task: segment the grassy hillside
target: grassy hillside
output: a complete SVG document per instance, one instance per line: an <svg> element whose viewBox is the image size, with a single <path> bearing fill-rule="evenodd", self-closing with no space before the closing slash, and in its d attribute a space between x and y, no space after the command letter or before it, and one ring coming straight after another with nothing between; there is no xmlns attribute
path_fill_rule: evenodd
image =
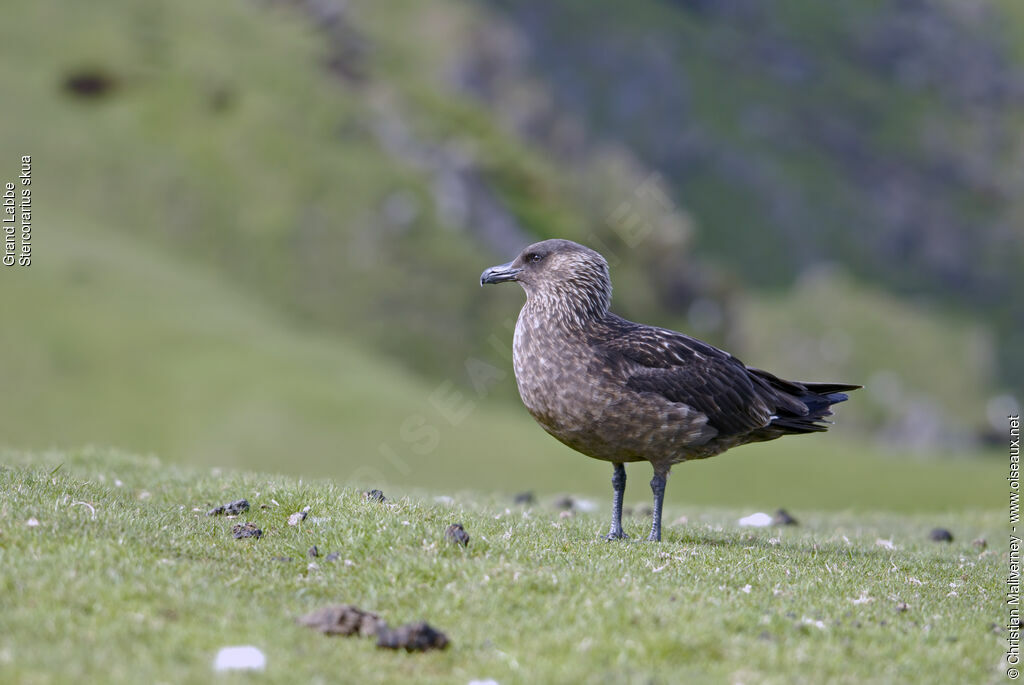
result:
<svg viewBox="0 0 1024 685"><path fill-rule="evenodd" d="M302 7L234 1L213 5L197 2L135 3L107 0L83 8L42 1L21 8L18 26L2 43L11 68L0 73L0 86L8 96L0 129L0 179L23 153L35 155L37 248L32 272L4 270L2 308L43 334L20 328L0 332L40 373L15 370L0 392L0 403L16 408L20 423L6 434L11 445L79 444L84 439L206 460L219 452L263 454L275 442L311 442L317 455L339 452L331 423L349 427L345 443L365 455L382 441L374 417L409 416L404 404L382 400L409 394L399 377L429 391L448 380L465 393L474 393L464 363L473 356L508 370L508 362L489 344L492 335L504 342L523 295L511 287L482 291L475 286L481 268L506 259L526 240L556 235L607 244L615 253L616 310L625 315L688 330L726 344L756 366L786 364L785 350L727 330L749 330L748 321L782 323L773 313L790 305L748 296L741 280L715 279L688 252L718 226L691 222L687 203L664 208L646 189L651 169L626 150L583 156L587 165L565 164L554 149L522 135L455 82L460 60L498 24L493 14L462 1L351 3L333 19ZM948 363L960 343L923 348L888 345L884 365L874 356L854 354L841 366L809 355L792 373L862 382L881 371L894 370L912 396L970 387L970 400L944 394L935 405L937 414L962 413L968 431L983 421L982 399L994 393L998 380L991 365ZM838 322L853 349L869 349L882 330L897 338L906 311L913 310L927 333L957 339L961 320L940 308L921 312L913 303L866 313L856 305L843 310L852 318ZM330 383L325 371L317 389L291 386L277 405L282 389L261 377L313 368L323 352L285 355L285 346L342 349L354 362L350 383ZM228 344L222 336L242 291L272 328L302 332L275 344L288 361L272 370L259 323L239 325ZM856 440L878 427L892 408L867 392L845 408ZM175 417L197 415L205 387L236 413L201 428ZM613 224L623 209L652 229L642 242L628 248ZM324 399L341 385L354 389L336 401L358 404L352 419L327 417L338 405ZM193 342L177 349L167 327L192 318ZM148 379L164 393L140 404L131 378ZM507 378L487 396L511 401L505 411L520 412ZM692 315L694 302L719 306L718 324ZM86 95L68 85L83 75L108 85ZM230 344L236 370L229 384L219 366ZM797 321L802 328L830 311L827 302ZM94 265L83 267L68 257L77 250ZM149 283L151 265L165 275L163 283ZM190 293L176 305L160 292ZM130 374L110 360L131 359ZM853 280L850 298L858 299L861 286ZM48 35L45 51L33 36Z"/></svg>
<svg viewBox="0 0 1024 685"><path fill-rule="evenodd" d="M1003 623L1003 517L998 511L959 511L938 517L805 513L800 528L739 529L734 522L745 510L688 510L689 523L671 525L662 544L601 542L604 515L561 516L545 506L508 508L506 501L464 493L443 504L423 494L379 504L330 481L304 481L252 473L210 473L102 451L4 455L0 467L0 557L5 608L0 614L0 678L7 682L207 682L215 654L222 646L252 644L268 658L262 682L328 682L340 674L360 682L460 682L490 678L500 682L831 682L979 682L996 679L1005 641L991 627ZM371 639L327 637L293 623L296 616L341 602L377 612L392 625L423 619L447 633L452 645L444 652L413 654L376 650ZM207 508L243 496L253 507L240 520L206 517ZM444 528L460 520L472 538L466 549L445 543ZM261 527L263 539L232 540L230 527L245 519ZM951 544L930 542L926 534L935 525L950 527L957 539ZM286 525L288 515L308 505L311 515L299 526ZM986 537L995 548L985 552L970 542ZM626 529L637 537L645 522L629 522ZM670 506L669 522L683 511ZM306 557L314 544L322 556Z"/></svg>

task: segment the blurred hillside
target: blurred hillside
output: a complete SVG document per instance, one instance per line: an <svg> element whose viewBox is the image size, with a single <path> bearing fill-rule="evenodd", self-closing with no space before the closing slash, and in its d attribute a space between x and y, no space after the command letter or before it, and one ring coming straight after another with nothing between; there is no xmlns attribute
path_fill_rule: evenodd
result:
<svg viewBox="0 0 1024 685"><path fill-rule="evenodd" d="M843 408L841 429L849 439L882 436L896 446L972 450L1004 394L1024 385L1024 368L1010 364L1024 334L1020 301L1022 144L1020 55L1009 49L1022 18L1003 5L908 4L896 14L863 4L834 14L782 2L773 12L737 3L642 2L629 15L610 2L584 13L582 3L359 2L230 0L224 3L99 1L85 5L43 1L24 5L2 31L0 175L12 173L21 154L34 156L36 219L34 266L0 272L0 346L12 356L0 395L5 442L33 447L97 441L199 461L273 466L283 455L313 453L324 464L343 452L349 469L378 453L381 441L401 441L406 419L430 412L431 393L441 386L474 398L483 412L441 442L473 473L490 468L472 460L489 435L513 436L507 446L540 462L563 449L535 430L516 403L510 374L477 394L466 361L478 358L508 371L509 326L523 298L517 288L478 289L478 273L536 239L559 236L591 244L612 261L616 312L724 343L751 364L797 378L870 383L871 389ZM947 36L965 55L935 54ZM920 18L939 34L918 37ZM383 478L408 475L392 463Z"/></svg>

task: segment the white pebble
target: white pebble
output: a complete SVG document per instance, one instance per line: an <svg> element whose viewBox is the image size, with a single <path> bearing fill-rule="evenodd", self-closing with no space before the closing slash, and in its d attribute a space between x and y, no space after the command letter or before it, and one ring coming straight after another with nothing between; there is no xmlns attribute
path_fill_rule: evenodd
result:
<svg viewBox="0 0 1024 685"><path fill-rule="evenodd" d="M772 516L763 512L758 512L742 518L738 522L740 526L751 527L766 527L772 524Z"/></svg>
<svg viewBox="0 0 1024 685"><path fill-rule="evenodd" d="M224 647L218 651L214 664L214 671L243 670L252 670L263 671L266 666L266 658L262 651L254 646L253 645Z"/></svg>

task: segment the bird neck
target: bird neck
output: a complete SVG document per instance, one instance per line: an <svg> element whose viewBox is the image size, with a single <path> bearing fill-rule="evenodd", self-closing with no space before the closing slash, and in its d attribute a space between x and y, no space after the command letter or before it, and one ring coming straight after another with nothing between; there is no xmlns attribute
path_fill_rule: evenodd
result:
<svg viewBox="0 0 1024 685"><path fill-rule="evenodd" d="M566 332L574 332L583 331L607 315L610 302L610 293L577 288L545 288L527 292L527 301L523 312L542 318Z"/></svg>

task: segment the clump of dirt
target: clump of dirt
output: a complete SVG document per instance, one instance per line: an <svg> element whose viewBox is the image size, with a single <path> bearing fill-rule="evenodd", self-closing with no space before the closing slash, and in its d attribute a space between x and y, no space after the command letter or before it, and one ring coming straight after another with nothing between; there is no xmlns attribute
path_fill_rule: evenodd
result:
<svg viewBox="0 0 1024 685"><path fill-rule="evenodd" d="M792 526L799 525L797 520L784 509L780 508L775 513L772 519L772 525L777 526Z"/></svg>
<svg viewBox="0 0 1024 685"><path fill-rule="evenodd" d="M234 525L231 530L233 537L237 539L248 538L260 538L264 532L252 522L245 522L247 523Z"/></svg>
<svg viewBox="0 0 1024 685"><path fill-rule="evenodd" d="M329 607L312 612L297 619L298 624L312 628L328 635L336 635L349 636L354 635L365 636L376 635L380 629L386 630L386 624L375 614L347 604Z"/></svg>
<svg viewBox="0 0 1024 685"><path fill-rule="evenodd" d="M374 501L382 503L386 501L385 495L381 490L377 489L373 489L363 493L364 499L368 501Z"/></svg>
<svg viewBox="0 0 1024 685"><path fill-rule="evenodd" d="M110 94L118 83L111 74L99 69L86 69L68 73L65 77L62 84L65 91L79 98L90 100L97 100Z"/></svg>
<svg viewBox="0 0 1024 685"><path fill-rule="evenodd" d="M215 516L219 515L236 516L249 510L250 508L249 502L245 499L240 499L235 501L215 507L207 512L207 516Z"/></svg>
<svg viewBox="0 0 1024 685"><path fill-rule="evenodd" d="M445 538L450 542L464 546L468 545L470 537L461 523L453 523L446 528Z"/></svg>
<svg viewBox="0 0 1024 685"><path fill-rule="evenodd" d="M929 535L930 540L938 542L953 542L954 538L952 534L949 530L942 528L934 528Z"/></svg>
<svg viewBox="0 0 1024 685"><path fill-rule="evenodd" d="M570 496L565 496L555 500L553 503L553 508L560 510L572 510L575 505L574 499Z"/></svg>
<svg viewBox="0 0 1024 685"><path fill-rule="evenodd" d="M536 498L532 491L525 491L514 495L514 504L530 505L535 504Z"/></svg>
<svg viewBox="0 0 1024 685"><path fill-rule="evenodd" d="M449 641L446 635L425 622L418 622L399 627L395 629L388 629L385 625L379 629L377 647L388 649L404 649L409 652L448 648Z"/></svg>

